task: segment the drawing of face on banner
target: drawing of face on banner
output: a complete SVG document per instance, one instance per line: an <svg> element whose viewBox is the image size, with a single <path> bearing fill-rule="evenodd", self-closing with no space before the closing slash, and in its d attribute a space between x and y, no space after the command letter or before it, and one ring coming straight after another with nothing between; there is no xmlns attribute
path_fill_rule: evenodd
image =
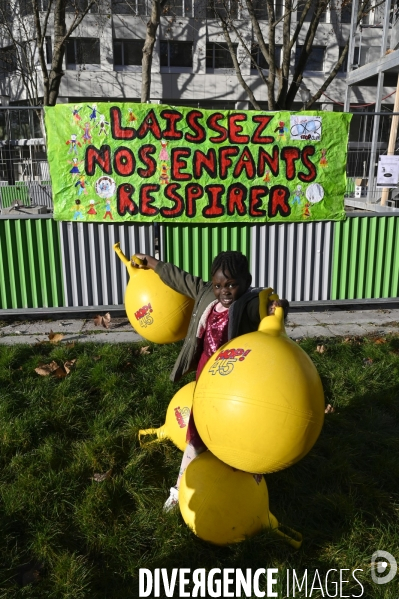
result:
<svg viewBox="0 0 399 599"><path fill-rule="evenodd" d="M103 176L96 181L95 188L97 195L103 199L111 198L115 194L116 188L115 182L112 178L107 176Z"/></svg>
<svg viewBox="0 0 399 599"><path fill-rule="evenodd" d="M323 187L319 184L318 183L314 183L310 185L309 185L307 189L306 190L306 196L309 201L310 202L314 204L319 202L323 199L324 195L324 191Z"/></svg>

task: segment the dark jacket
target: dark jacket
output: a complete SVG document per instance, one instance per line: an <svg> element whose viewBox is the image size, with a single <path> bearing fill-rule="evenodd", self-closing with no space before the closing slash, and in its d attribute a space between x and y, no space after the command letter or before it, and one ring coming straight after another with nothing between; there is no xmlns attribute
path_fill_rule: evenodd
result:
<svg viewBox="0 0 399 599"><path fill-rule="evenodd" d="M205 282L200 278L192 275L171 264L160 261L157 265L155 271L160 277L164 283L173 289L195 300L193 311L184 343L170 376L171 381L177 381L186 373L196 368L199 357L201 344L196 336L200 319L202 315L211 302L216 301L211 282ZM260 322L259 309L259 300L258 295L261 288L249 288L246 293L232 304L229 311L228 340L243 334L256 331Z"/></svg>

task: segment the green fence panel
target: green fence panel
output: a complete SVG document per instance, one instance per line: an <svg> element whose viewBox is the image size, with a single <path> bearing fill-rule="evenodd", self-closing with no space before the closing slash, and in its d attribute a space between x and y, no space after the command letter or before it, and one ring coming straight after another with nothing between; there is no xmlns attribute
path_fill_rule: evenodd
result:
<svg viewBox="0 0 399 599"><path fill-rule="evenodd" d="M210 280L210 267L213 259L220 251L234 250L241 251L250 260L250 235L251 227L244 225L182 225L168 225L164 227L165 231L164 245L165 251L165 260L173 263L183 269L206 280Z"/></svg>
<svg viewBox="0 0 399 599"><path fill-rule="evenodd" d="M19 185L1 186L0 191L2 205L4 208L10 206L18 200L25 205L30 205L30 200L29 191L25 183L19 181Z"/></svg>
<svg viewBox="0 0 399 599"><path fill-rule="evenodd" d="M25 308L59 307L64 305L64 294L62 272L62 258L60 250L60 244L58 223L51 219L8 219L0 220L0 309Z"/></svg>
<svg viewBox="0 0 399 599"><path fill-rule="evenodd" d="M399 218L395 216L372 216L368 217L350 217L346 221L335 223L335 227L332 270L331 299L357 299L398 297L399 291Z"/></svg>

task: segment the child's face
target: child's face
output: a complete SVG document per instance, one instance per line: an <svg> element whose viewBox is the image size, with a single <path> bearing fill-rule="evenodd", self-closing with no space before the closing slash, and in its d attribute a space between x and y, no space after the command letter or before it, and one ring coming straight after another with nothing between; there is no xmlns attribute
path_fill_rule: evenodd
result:
<svg viewBox="0 0 399 599"><path fill-rule="evenodd" d="M220 268L212 278L213 291L217 300L221 303L223 307L228 308L232 305L232 303L241 297L247 290L250 284L250 281L240 278L233 278L227 270L224 275L224 273Z"/></svg>

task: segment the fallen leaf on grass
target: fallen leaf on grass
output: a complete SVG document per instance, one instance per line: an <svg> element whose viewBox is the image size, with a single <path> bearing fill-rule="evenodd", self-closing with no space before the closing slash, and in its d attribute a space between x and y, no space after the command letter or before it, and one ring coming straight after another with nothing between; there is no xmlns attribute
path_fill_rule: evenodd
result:
<svg viewBox="0 0 399 599"><path fill-rule="evenodd" d="M138 355L145 355L150 354L149 347L151 346L145 346L147 347L142 347L138 350L135 351L135 354Z"/></svg>
<svg viewBox="0 0 399 599"><path fill-rule="evenodd" d="M95 316L94 321L95 326L103 326L103 327L108 329L110 324L111 318L110 313L107 313L103 316L99 315Z"/></svg>
<svg viewBox="0 0 399 599"><path fill-rule="evenodd" d="M54 333L51 329L50 332L48 336L49 338L50 343L55 344L59 342L64 338L64 334L60 333Z"/></svg>
<svg viewBox="0 0 399 599"><path fill-rule="evenodd" d="M64 344L65 346L65 347L69 348L73 348L75 346L75 342L73 340L72 342L68 342Z"/></svg>
<svg viewBox="0 0 399 599"><path fill-rule="evenodd" d="M97 361L101 359L101 356L94 356L93 359L95 361Z"/></svg>
<svg viewBox="0 0 399 599"><path fill-rule="evenodd" d="M323 345L317 345L316 349L316 353L317 352L321 354L325 352L326 351L326 347Z"/></svg>
<svg viewBox="0 0 399 599"><path fill-rule="evenodd" d="M369 358L364 358L363 361L364 367L367 367L372 365L373 363L373 359Z"/></svg>
<svg viewBox="0 0 399 599"><path fill-rule="evenodd" d="M74 360L67 361L64 363L64 367L66 374L69 374L70 371L73 366L76 362L76 359L72 359Z"/></svg>
<svg viewBox="0 0 399 599"><path fill-rule="evenodd" d="M69 373L72 367L75 363L76 359L65 362L61 367L57 362L53 361L48 364L40 364L36 369L35 367L35 372L41 376L48 376L51 374L59 378L65 378Z"/></svg>
<svg viewBox="0 0 399 599"><path fill-rule="evenodd" d="M325 409L325 413L327 414L329 413L333 413L335 412L335 408L330 404L328 404Z"/></svg>
<svg viewBox="0 0 399 599"><path fill-rule="evenodd" d="M112 467L111 469L104 473L95 473L92 478L93 481L98 482L102 482L110 478L112 473Z"/></svg>
<svg viewBox="0 0 399 599"><path fill-rule="evenodd" d="M39 365L35 370L36 373L42 376L47 376L56 371L59 367L59 365L54 361L50 362L52 363L46 364L39 364Z"/></svg>
<svg viewBox="0 0 399 599"><path fill-rule="evenodd" d="M384 344L386 343L386 339L384 338L378 338L374 340L374 343L377 344Z"/></svg>

